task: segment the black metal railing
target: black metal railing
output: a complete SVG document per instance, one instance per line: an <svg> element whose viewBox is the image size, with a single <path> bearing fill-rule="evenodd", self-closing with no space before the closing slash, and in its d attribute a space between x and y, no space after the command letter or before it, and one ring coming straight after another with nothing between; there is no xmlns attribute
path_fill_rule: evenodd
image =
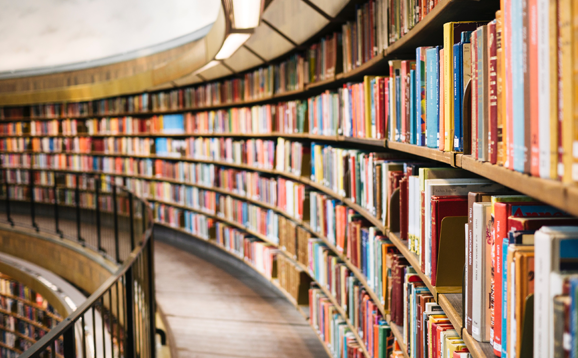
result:
<svg viewBox="0 0 578 358"><path fill-rule="evenodd" d="M24 227L75 242L100 254L117 263L119 268L83 304L24 352L21 357L72 357L101 358L112 357L155 357L155 306L152 227L153 223L152 214L149 204L121 186L122 183L114 183L104 180L102 176L42 171L31 169L10 169L0 165L0 222L17 227Z"/></svg>

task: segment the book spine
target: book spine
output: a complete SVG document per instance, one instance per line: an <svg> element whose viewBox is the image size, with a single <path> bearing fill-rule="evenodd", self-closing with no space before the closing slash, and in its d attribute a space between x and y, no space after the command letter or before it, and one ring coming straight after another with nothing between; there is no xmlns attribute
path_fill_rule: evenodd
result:
<svg viewBox="0 0 578 358"><path fill-rule="evenodd" d="M482 224L481 211L484 208L480 205L473 205L473 226L472 230L473 234L473 270L472 293L472 337L478 341L484 342L483 334L484 330L482 318L482 311L486 308L482 306L483 298L483 275L485 238L481 237Z"/></svg>
<svg viewBox="0 0 578 358"><path fill-rule="evenodd" d="M559 144L560 152L560 164L558 173L564 183L571 183L573 180L573 144L574 126L573 124L575 92L574 85L574 77L573 68L575 60L572 49L573 45L573 7L578 6L569 0L559 0L559 17L560 57L559 62L561 65L560 73L561 77L560 83L561 87L561 125L558 130L562 139Z"/></svg>
<svg viewBox="0 0 578 358"><path fill-rule="evenodd" d="M508 205L501 203L495 203L493 210L493 222L492 235L494 248L493 249L494 254L493 261L493 285L494 301L493 310L494 334L493 345L495 354L497 355L501 354L502 334L501 318L502 316L502 308L501 304L502 300L502 273L503 269L502 250L501 246L504 238L507 238L508 226L508 215L507 211Z"/></svg>
<svg viewBox="0 0 578 358"><path fill-rule="evenodd" d="M454 75L454 58L453 54L454 40L454 23L450 22L444 24L444 53L443 68L444 66L443 81L444 85L442 90L444 94L444 115L443 119L444 125L444 149L447 151L452 151L454 147L454 103L453 99Z"/></svg>
<svg viewBox="0 0 578 358"><path fill-rule="evenodd" d="M478 54L478 105L478 131L477 135L478 141L478 159L482 161L486 161L488 157L488 120L489 122L488 113L488 49L487 44L488 40L487 31L487 26L486 25L479 27L477 31L478 33Z"/></svg>
<svg viewBox="0 0 578 358"><path fill-rule="evenodd" d="M505 76L504 80L505 84L504 121L503 132L504 154L504 166L510 169L513 169L513 152L512 148L513 140L513 86L512 53L512 2L516 0L502 0L503 2L502 8L503 14L503 39Z"/></svg>
<svg viewBox="0 0 578 358"><path fill-rule="evenodd" d="M427 119L426 132L427 135L426 140L427 147L433 148L437 148L438 117L438 97L437 90L439 82L437 76L438 69L437 71L438 48L437 47L426 50L427 72L427 104L426 115Z"/></svg>
<svg viewBox="0 0 578 358"><path fill-rule="evenodd" d="M478 159L478 95L478 68L479 64L478 57L478 31L473 31L471 38L471 72L472 76L471 87L471 147L471 153L474 159Z"/></svg>
<svg viewBox="0 0 578 358"><path fill-rule="evenodd" d="M488 60L489 64L488 68L489 72L489 79L488 83L489 89L489 106L488 110L489 124L488 153L488 160L493 164L497 164L498 148L498 112L497 75L498 71L497 66L497 50L496 21L488 23Z"/></svg>
<svg viewBox="0 0 578 358"><path fill-rule="evenodd" d="M439 79L438 98L439 96L438 107L439 112L438 117L438 137L437 144L439 150L444 151L445 149L445 136L446 132L445 127L445 79L445 65L446 51L443 47L439 52L439 73L438 77Z"/></svg>
<svg viewBox="0 0 578 358"><path fill-rule="evenodd" d="M459 43L454 45L453 52L453 66L454 70L453 77L453 103L454 109L453 142L453 150L459 152L463 151L463 144L462 122L463 118L462 113L463 85L462 56L463 43Z"/></svg>
<svg viewBox="0 0 578 358"><path fill-rule="evenodd" d="M503 11L496 11L496 68L497 76L496 80L497 84L496 91L497 112L496 127L496 143L495 147L496 153L496 164L503 166L504 162L503 132L505 113L504 115L505 105L505 69L503 43Z"/></svg>
<svg viewBox="0 0 578 358"><path fill-rule="evenodd" d="M513 150L513 169L520 172L524 172L525 168L525 113L525 82L525 74L527 70L525 58L526 49L524 21L526 16L526 0L511 0L511 26L512 30L511 47L512 74L513 112L513 124L512 128Z"/></svg>
<svg viewBox="0 0 578 358"><path fill-rule="evenodd" d="M410 117L409 119L410 123L409 136L409 143L415 145L417 144L417 137L418 133L417 128L419 123L417 123L416 107L419 102L416 101L417 86L416 85L416 70L412 69L410 72L410 82L409 88L410 86L409 103L409 113Z"/></svg>

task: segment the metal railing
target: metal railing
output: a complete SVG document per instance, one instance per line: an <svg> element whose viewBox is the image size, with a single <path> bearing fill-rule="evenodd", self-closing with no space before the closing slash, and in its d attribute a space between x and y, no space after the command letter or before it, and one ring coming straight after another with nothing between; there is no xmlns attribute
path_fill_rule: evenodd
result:
<svg viewBox="0 0 578 358"><path fill-rule="evenodd" d="M73 241L106 257L118 264L118 270L109 278L80 306L70 315L25 351L20 357L80 357L84 358L129 357L155 357L155 310L152 224L152 212L148 203L116 183L103 180L102 176L39 171L32 169L11 169L0 166L0 221L12 226L23 227Z"/></svg>

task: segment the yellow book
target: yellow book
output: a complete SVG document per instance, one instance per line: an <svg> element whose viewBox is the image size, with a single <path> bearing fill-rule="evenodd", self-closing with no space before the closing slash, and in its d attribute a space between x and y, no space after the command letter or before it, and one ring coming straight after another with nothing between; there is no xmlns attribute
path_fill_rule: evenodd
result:
<svg viewBox="0 0 578 358"><path fill-rule="evenodd" d="M459 351L467 347L463 340L458 338L459 339L449 339L446 345L447 349L446 354L447 352L446 357L453 358L453 356L454 352Z"/></svg>
<svg viewBox="0 0 578 358"><path fill-rule="evenodd" d="M564 182L569 183L573 181L572 171L573 163L572 149L574 136L574 103L575 97L573 65L574 58L572 53L573 37L572 16L573 0L560 0L559 3L560 8L558 12L559 16L560 58L561 69L562 105L562 126L561 130L562 134L562 145L560 146L562 157L558 172Z"/></svg>
<svg viewBox="0 0 578 358"><path fill-rule="evenodd" d="M364 76L364 118L365 128L364 130L365 138L373 138L372 123L371 111L372 107L372 97L371 95L372 91L372 87L371 82L376 76Z"/></svg>

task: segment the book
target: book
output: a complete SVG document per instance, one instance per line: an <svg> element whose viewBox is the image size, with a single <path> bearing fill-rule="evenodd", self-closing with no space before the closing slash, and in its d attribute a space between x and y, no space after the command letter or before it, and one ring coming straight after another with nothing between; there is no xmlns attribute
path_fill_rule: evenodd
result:
<svg viewBox="0 0 578 358"><path fill-rule="evenodd" d="M560 282L551 281L557 277L552 275L568 270L563 266L565 262L571 262L575 259L575 249L578 244L578 229L575 227L543 227L535 233L535 286L541 288L535 292L534 317L534 353L543 356L553 356L554 352L553 323L553 297L561 293L562 288ZM539 334L544 331L549 332L546 334Z"/></svg>
<svg viewBox="0 0 578 358"><path fill-rule="evenodd" d="M439 144L439 84L439 48L437 46L426 50L427 84L427 89L426 93L427 97L426 120L426 146L432 148L438 148Z"/></svg>

